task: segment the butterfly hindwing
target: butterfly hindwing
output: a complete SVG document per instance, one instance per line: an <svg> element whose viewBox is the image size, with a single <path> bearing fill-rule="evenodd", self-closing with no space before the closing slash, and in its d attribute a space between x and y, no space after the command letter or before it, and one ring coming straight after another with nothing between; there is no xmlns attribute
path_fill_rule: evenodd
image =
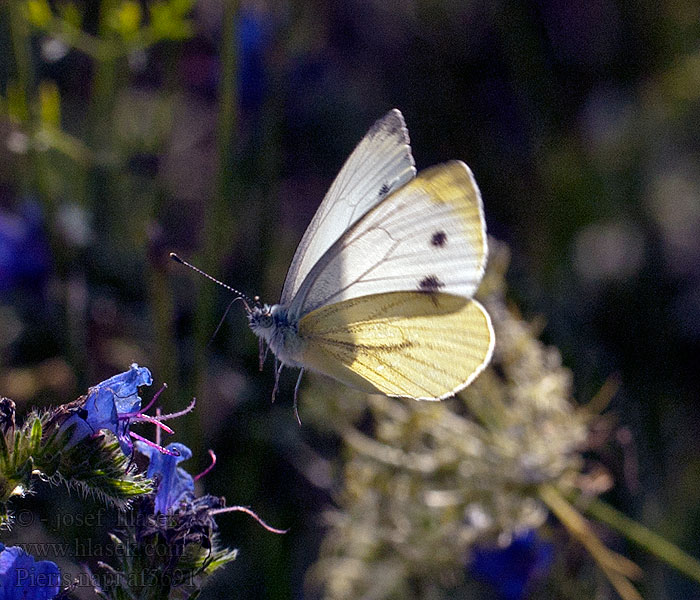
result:
<svg viewBox="0 0 700 600"><path fill-rule="evenodd" d="M347 160L331 186L299 244L286 278L280 303L289 304L314 265L333 244L359 219L386 196L412 179L416 172L410 147L408 134L402 114L396 108L375 123Z"/></svg>
<svg viewBox="0 0 700 600"><path fill-rule="evenodd" d="M302 318L299 324L299 334L304 344L304 365L366 392L428 400L440 400L457 392L468 385L483 369L490 359L493 350L494 338L491 323L487 313L478 302L454 295L425 292L396 292L355 298L320 308Z"/></svg>
<svg viewBox="0 0 700 600"><path fill-rule="evenodd" d="M320 307L364 296L399 291L440 292L471 299L482 277L486 258L485 224L480 194L469 169L463 162L453 161L420 172L416 178L388 196L354 225L322 256L309 274L290 304L289 311L292 318L299 318Z"/></svg>

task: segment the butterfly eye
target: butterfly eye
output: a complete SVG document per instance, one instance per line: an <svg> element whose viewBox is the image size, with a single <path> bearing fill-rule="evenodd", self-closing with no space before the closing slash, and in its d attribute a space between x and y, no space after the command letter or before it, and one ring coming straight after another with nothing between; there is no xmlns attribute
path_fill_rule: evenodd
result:
<svg viewBox="0 0 700 600"><path fill-rule="evenodd" d="M267 328L271 327L273 324L273 320L272 316L268 314L265 314L261 316L260 321L261 326Z"/></svg>

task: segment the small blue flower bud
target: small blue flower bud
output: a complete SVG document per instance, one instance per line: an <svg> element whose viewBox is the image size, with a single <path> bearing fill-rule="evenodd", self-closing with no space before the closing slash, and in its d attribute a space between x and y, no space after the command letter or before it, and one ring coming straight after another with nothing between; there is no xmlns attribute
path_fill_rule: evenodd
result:
<svg viewBox="0 0 700 600"><path fill-rule="evenodd" d="M175 508L182 499L194 496L194 478L177 464L192 457L192 451L182 443L170 443L164 448L170 453L164 454L157 448L140 441L136 441L135 446L138 451L149 457L149 466L147 472L147 477L158 480L158 487L155 499L155 513L165 514Z"/></svg>

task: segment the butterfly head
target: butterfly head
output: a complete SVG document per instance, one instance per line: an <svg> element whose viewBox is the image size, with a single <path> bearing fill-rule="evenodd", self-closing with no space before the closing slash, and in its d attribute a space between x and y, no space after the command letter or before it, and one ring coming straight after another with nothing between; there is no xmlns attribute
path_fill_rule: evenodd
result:
<svg viewBox="0 0 700 600"><path fill-rule="evenodd" d="M259 336L268 339L275 330L285 330L291 327L288 316L286 307L279 304L270 305L266 304L261 304L258 302L248 310L248 318L251 329Z"/></svg>
<svg viewBox="0 0 700 600"><path fill-rule="evenodd" d="M265 334L273 328L275 324L275 320L271 306L267 304L257 304L248 310L248 318L251 329L258 335L262 337L267 337Z"/></svg>

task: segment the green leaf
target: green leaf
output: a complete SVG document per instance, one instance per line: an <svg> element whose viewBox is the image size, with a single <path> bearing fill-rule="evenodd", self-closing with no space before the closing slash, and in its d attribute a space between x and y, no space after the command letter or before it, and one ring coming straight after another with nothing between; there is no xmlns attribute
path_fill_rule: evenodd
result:
<svg viewBox="0 0 700 600"><path fill-rule="evenodd" d="M0 468L4 467L8 463L10 458L9 451L4 431L0 431Z"/></svg>
<svg viewBox="0 0 700 600"><path fill-rule="evenodd" d="M36 417L33 422L30 434L29 447L30 452L34 453L40 449L43 428L40 418Z"/></svg>
<svg viewBox="0 0 700 600"><path fill-rule="evenodd" d="M184 16L193 8L194 4L194 0L170 0L170 8L173 14L179 16Z"/></svg>
<svg viewBox="0 0 700 600"><path fill-rule="evenodd" d="M53 15L50 6L46 0L28 0L25 4L25 14L28 21L33 25L40 28L43 28L47 26L53 18Z"/></svg>
<svg viewBox="0 0 700 600"><path fill-rule="evenodd" d="M41 123L45 126L55 128L59 128L61 124L60 95L57 84L50 80L43 80L39 86L39 97L40 115Z"/></svg>
<svg viewBox="0 0 700 600"><path fill-rule="evenodd" d="M7 523L7 510L1 508L14 495L22 495L31 489L39 476L53 484L65 483L67 487L79 490L84 494L93 496L105 503L124 510L132 499L153 492L152 482L136 470L129 457L125 456L116 438L108 433L97 436L90 436L71 446L73 428L62 430L61 425L67 413L60 409L53 412L33 412L27 418L24 425L15 431L13 444L10 451L4 434L0 433L0 524Z"/></svg>
<svg viewBox="0 0 700 600"><path fill-rule="evenodd" d="M74 2L64 2L58 5L58 12L66 23L75 28L80 28L82 24L83 16L81 11Z"/></svg>
<svg viewBox="0 0 700 600"><path fill-rule="evenodd" d="M113 10L108 18L108 22L112 30L119 34L125 40L129 40L134 38L138 32L142 21L143 15L140 3L133 0L123 0L120 5Z"/></svg>
<svg viewBox="0 0 700 600"><path fill-rule="evenodd" d="M234 561L237 558L238 552L237 548L229 551L222 551L215 553L211 559L204 568L203 570L205 574L209 575L218 569Z"/></svg>
<svg viewBox="0 0 700 600"><path fill-rule="evenodd" d="M180 40L188 38L193 34L194 28L192 22L184 17L184 14L179 13L178 8L164 2L156 2L149 6L150 14L151 28L153 32L153 38L156 40Z"/></svg>
<svg viewBox="0 0 700 600"><path fill-rule="evenodd" d="M25 90L16 81L9 81L7 84L7 110L11 120L17 123L21 123L27 121L29 118L29 112L27 107Z"/></svg>

